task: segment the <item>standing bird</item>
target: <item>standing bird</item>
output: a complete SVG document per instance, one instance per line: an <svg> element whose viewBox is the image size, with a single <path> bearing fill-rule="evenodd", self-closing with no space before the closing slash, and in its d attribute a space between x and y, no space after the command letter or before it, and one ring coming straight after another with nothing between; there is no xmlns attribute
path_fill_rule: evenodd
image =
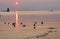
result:
<svg viewBox="0 0 60 39"><path fill-rule="evenodd" d="M40 23L43 24L43 21Z"/></svg>
<svg viewBox="0 0 60 39"><path fill-rule="evenodd" d="M24 23L21 22L20 24L22 25Z"/></svg>
<svg viewBox="0 0 60 39"><path fill-rule="evenodd" d="M10 24L9 21L8 24Z"/></svg>
<svg viewBox="0 0 60 39"><path fill-rule="evenodd" d="M36 27L32 27L35 29L36 29Z"/></svg>
<svg viewBox="0 0 60 39"><path fill-rule="evenodd" d="M36 24L32 25L35 26L36 26Z"/></svg>
<svg viewBox="0 0 60 39"><path fill-rule="evenodd" d="M34 23L37 24L37 22Z"/></svg>
<svg viewBox="0 0 60 39"><path fill-rule="evenodd" d="M6 24L6 22L3 23Z"/></svg>
<svg viewBox="0 0 60 39"><path fill-rule="evenodd" d="M15 28L15 23L13 23L12 24Z"/></svg>
<svg viewBox="0 0 60 39"><path fill-rule="evenodd" d="M23 25L23 27L26 27L26 25Z"/></svg>

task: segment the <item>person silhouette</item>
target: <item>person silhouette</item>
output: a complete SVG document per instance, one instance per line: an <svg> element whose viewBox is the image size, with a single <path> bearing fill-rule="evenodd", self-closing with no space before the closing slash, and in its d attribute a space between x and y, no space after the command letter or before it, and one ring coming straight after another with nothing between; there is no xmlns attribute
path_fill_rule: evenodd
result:
<svg viewBox="0 0 60 39"><path fill-rule="evenodd" d="M8 7L7 10L8 13L10 11Z"/></svg>
<svg viewBox="0 0 60 39"><path fill-rule="evenodd" d="M43 24L43 21L41 21L41 24Z"/></svg>

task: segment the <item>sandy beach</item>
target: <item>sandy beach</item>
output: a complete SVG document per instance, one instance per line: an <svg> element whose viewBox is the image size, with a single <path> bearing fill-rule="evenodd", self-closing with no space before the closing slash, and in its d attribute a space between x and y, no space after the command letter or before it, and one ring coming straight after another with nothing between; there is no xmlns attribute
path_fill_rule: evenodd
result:
<svg viewBox="0 0 60 39"><path fill-rule="evenodd" d="M51 11L17 11L17 12L16 11L11 11L11 12L0 12L0 14L1 16L0 16L0 39L60 39L60 11L53 11L52 13ZM12 25L12 23L16 23L18 21L18 25L16 24L16 27L14 27L14 25ZM41 21L43 21L43 24L41 24ZM16 16L16 13L18 13L18 15ZM36 22L36 25L35 22ZM18 20L16 21L16 20ZM18 17L17 16L18 16ZM16 18L17 17L17 18ZM35 25L34 25L35 24ZM35 28L34 28L35 27Z"/></svg>

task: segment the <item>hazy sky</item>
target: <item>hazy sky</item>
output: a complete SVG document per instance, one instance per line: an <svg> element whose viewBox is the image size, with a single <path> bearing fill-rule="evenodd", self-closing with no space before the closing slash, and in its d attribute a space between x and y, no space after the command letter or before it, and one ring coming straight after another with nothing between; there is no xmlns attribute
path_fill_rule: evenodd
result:
<svg viewBox="0 0 60 39"><path fill-rule="evenodd" d="M5 10L6 8L10 8L12 10L17 10L15 9L22 10L52 10L50 9L56 10L60 10L60 0L4 0L0 0L0 10ZM15 3L16 1L20 4L17 5Z"/></svg>

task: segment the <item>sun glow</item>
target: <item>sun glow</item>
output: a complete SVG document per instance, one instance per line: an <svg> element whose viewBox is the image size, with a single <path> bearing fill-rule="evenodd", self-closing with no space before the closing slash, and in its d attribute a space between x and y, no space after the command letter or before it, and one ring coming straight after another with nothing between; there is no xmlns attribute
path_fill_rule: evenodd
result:
<svg viewBox="0 0 60 39"><path fill-rule="evenodd" d="M18 3L19 2L16 2L16 6Z"/></svg>

